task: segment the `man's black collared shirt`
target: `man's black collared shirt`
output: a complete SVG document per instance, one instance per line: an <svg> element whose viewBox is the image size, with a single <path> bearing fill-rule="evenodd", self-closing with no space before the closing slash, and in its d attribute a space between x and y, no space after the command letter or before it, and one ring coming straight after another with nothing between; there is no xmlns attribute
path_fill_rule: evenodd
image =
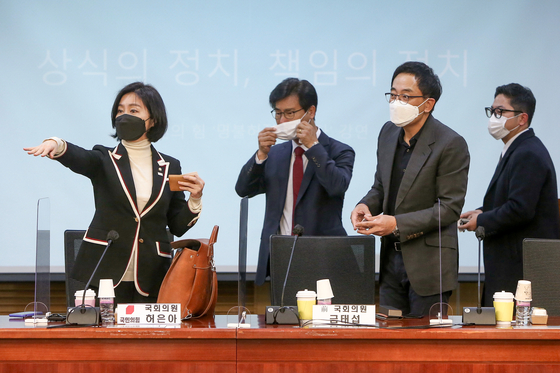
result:
<svg viewBox="0 0 560 373"><path fill-rule="evenodd" d="M391 180L388 197L387 212L385 214L395 216L395 207L396 199L401 182L416 144L422 132L423 126L410 140L410 146L404 139L404 129L401 129L398 139L397 147L396 148L392 167Z"/></svg>

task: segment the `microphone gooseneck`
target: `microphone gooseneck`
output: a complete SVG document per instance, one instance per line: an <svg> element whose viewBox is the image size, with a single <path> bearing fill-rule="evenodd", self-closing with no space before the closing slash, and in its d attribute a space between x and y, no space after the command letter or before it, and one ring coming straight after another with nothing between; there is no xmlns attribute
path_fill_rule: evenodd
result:
<svg viewBox="0 0 560 373"><path fill-rule="evenodd" d="M107 237L107 244L104 251L101 256L88 281L84 289L83 293L83 297L81 307L81 313L85 312L85 298L87 290L98 268L98 267L111 244L119 238L119 234L114 230L112 230L108 232Z"/></svg>
<svg viewBox="0 0 560 373"><path fill-rule="evenodd" d="M484 241L485 235L485 228L482 226L478 226L475 231L475 236L477 237L478 241L478 276L477 280L478 284L478 293L477 314L481 314L482 310L481 305L481 292L480 288L481 278L481 243L483 239Z"/></svg>
<svg viewBox="0 0 560 373"><path fill-rule="evenodd" d="M440 310L438 319L441 320L443 316L443 298L442 267L442 238L441 215L441 202L439 197L437 198L438 204L438 238L439 260L439 280L440 290L439 294L440 306Z"/></svg>
<svg viewBox="0 0 560 373"><path fill-rule="evenodd" d="M294 240L287 269L286 272L285 279L283 284L281 302L281 308L284 307L284 295L287 281L289 272L291 265L294 251L298 237L300 237L304 232L304 227L298 224L293 228L293 230Z"/></svg>

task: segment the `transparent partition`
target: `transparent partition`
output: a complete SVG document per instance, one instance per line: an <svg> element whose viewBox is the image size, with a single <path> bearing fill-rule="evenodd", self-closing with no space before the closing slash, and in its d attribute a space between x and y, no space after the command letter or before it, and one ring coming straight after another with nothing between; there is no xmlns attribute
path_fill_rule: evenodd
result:
<svg viewBox="0 0 560 373"><path fill-rule="evenodd" d="M42 198L38 200L37 209L37 222L36 245L36 260L35 283L34 309L35 313L40 312L44 314L50 310L50 202L49 198Z"/></svg>
<svg viewBox="0 0 560 373"><path fill-rule="evenodd" d="M248 198L244 197L241 201L240 206L240 220L239 243L238 273L238 322L242 322L245 317L246 293L246 272L247 250L248 217Z"/></svg>

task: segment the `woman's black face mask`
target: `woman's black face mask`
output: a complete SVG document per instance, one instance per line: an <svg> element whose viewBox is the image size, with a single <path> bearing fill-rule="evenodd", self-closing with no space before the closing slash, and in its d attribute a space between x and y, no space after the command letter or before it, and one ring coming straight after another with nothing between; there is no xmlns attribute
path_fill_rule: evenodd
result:
<svg viewBox="0 0 560 373"><path fill-rule="evenodd" d="M122 114L115 119L115 125L117 136L122 140L130 141L134 141L140 138L146 131L145 120L135 116L127 114Z"/></svg>

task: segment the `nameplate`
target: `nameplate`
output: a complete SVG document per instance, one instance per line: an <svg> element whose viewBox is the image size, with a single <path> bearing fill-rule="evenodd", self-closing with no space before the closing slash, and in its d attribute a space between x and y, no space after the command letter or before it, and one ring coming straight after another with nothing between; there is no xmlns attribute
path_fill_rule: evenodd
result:
<svg viewBox="0 0 560 373"><path fill-rule="evenodd" d="M376 305L313 305L313 321L324 321L333 324L368 324L373 325L376 321Z"/></svg>
<svg viewBox="0 0 560 373"><path fill-rule="evenodd" d="M157 303L155 304L118 304L116 319L117 324L132 325L159 325L180 324L181 322L180 311L181 305L177 303Z"/></svg>

